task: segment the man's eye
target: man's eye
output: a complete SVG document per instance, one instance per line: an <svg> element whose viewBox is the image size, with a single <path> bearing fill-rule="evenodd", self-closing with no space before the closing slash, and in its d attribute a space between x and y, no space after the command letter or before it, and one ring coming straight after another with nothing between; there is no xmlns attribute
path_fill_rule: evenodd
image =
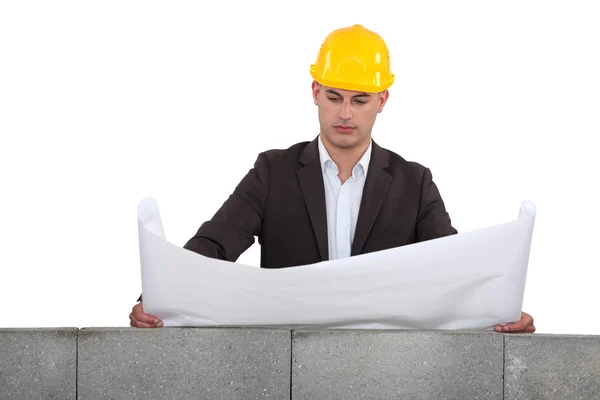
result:
<svg viewBox="0 0 600 400"><path fill-rule="evenodd" d="M328 97L329 100L334 102L339 101L342 99L338 97ZM364 100L354 99L354 102L359 104L361 105L366 103L366 101Z"/></svg>

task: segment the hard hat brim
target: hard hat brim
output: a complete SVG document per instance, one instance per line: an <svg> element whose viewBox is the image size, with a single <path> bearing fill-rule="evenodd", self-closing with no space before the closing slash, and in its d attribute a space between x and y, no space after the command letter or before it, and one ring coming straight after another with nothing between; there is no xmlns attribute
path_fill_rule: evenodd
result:
<svg viewBox="0 0 600 400"><path fill-rule="evenodd" d="M346 90L369 93L378 93L386 90L390 88L394 82L394 75L390 75L388 81L380 85L373 85L363 84L352 82L335 81L324 79L315 75L314 71L315 65L312 65L310 73L313 79L320 84L328 87Z"/></svg>

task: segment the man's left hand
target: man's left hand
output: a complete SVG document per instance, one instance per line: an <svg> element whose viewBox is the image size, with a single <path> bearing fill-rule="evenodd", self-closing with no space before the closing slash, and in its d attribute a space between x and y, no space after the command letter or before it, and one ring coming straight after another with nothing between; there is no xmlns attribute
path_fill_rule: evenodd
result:
<svg viewBox="0 0 600 400"><path fill-rule="evenodd" d="M497 325L493 328L496 332L507 333L534 333L536 329L534 325L534 320L532 316L522 311L521 318L518 322L516 322L503 325Z"/></svg>

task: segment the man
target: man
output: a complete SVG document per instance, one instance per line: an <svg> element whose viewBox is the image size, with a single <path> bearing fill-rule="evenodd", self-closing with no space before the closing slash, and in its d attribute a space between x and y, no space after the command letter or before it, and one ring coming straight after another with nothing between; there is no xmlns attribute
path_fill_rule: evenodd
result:
<svg viewBox="0 0 600 400"><path fill-rule="evenodd" d="M379 35L359 25L355 25L330 32L320 49L316 63L311 66L313 100L318 109L320 133L313 141L296 144L285 150L269 150L259 155L254 166L211 220L204 223L183 248L210 257L234 261L258 239L261 246L261 268L280 268L298 266L382 250L456 234L430 170L414 162L408 162L398 155L377 145L370 136L377 116L384 109L394 77L391 73L387 46ZM162 327L162 322L158 318L144 313L141 301L130 313L131 327ZM524 312L520 321L495 328L503 332L534 332L533 318Z"/></svg>

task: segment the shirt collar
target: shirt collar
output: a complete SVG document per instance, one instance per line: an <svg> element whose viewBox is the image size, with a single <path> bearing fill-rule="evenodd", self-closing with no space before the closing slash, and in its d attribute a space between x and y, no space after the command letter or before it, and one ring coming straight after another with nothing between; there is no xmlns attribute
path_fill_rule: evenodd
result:
<svg viewBox="0 0 600 400"><path fill-rule="evenodd" d="M352 175L354 178L361 169L364 173L366 179L367 174L371 156L372 146L372 139L370 139L369 145L367 149L361 158L353 169ZM331 158L322 141L321 135L319 135L318 142L319 153L321 165L324 173L326 168L333 168L337 170L337 166L336 165Z"/></svg>

